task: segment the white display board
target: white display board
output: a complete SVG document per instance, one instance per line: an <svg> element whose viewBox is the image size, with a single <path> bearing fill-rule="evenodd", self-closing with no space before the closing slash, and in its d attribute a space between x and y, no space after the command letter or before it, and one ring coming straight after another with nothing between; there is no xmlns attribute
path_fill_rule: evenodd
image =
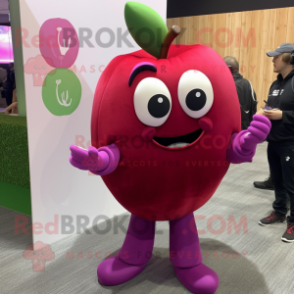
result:
<svg viewBox="0 0 294 294"><path fill-rule="evenodd" d="M127 37L128 41L124 41L124 34L127 30L124 18L124 6L127 1L121 0L98 1L94 0L20 0L20 5L22 33L23 39L19 42L23 48L23 52L29 148L32 210L32 221L34 225L33 242L41 241L45 244L50 244L67 236L78 233L77 221L83 219L87 222L87 227L92 226L94 219L100 216L112 217L125 211L111 194L100 177L92 175L85 171L81 171L72 167L69 162L70 153L69 146L73 144L85 147L90 144L90 125L92 104L95 89L100 76L106 66L115 56L135 51L139 49L129 33ZM52 106L45 101L50 96L64 106L71 104L71 98L79 96L79 89L74 93L57 88L64 85L61 79L56 81L56 91L44 91L43 80L55 68L53 63L51 68L45 61L41 54L40 45L44 41L39 38L40 28L45 25L46 21L59 18L69 21L78 34L80 43L77 57L71 67L75 72L77 83L81 85L81 97L71 114L60 114L52 113ZM150 0L138 1L155 9L166 21L166 1ZM58 49L66 54L66 47L71 45L65 43ZM81 47L80 39L89 34L93 36L84 41ZM61 220L70 222L71 226L63 226Z"/></svg>

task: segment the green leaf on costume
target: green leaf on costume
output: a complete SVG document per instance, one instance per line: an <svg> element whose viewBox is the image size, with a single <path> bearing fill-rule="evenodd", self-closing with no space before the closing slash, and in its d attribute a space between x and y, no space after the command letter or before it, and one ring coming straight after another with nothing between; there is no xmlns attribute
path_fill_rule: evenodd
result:
<svg viewBox="0 0 294 294"><path fill-rule="evenodd" d="M149 7L140 3L134 2L127 2L125 6L125 20L129 31L133 38L140 47L147 52L157 58L160 58L160 53L163 41L168 31L165 23L159 14L155 11Z"/></svg>

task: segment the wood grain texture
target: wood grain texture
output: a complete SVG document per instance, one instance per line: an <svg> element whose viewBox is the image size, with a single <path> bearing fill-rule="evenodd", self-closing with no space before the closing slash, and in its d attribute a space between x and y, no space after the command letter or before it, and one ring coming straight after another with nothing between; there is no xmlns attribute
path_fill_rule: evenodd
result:
<svg viewBox="0 0 294 294"><path fill-rule="evenodd" d="M263 100L266 100L271 83L276 79L277 74L273 72L272 59L267 56L266 52L274 50L284 42L294 43L294 7L287 8L249 11L221 14L196 16L172 19L166 20L169 27L176 23L186 30L181 39L181 44L203 44L211 47L219 53L222 58L226 56L235 56L239 62L240 73L251 82L257 95L258 106L264 106Z"/></svg>

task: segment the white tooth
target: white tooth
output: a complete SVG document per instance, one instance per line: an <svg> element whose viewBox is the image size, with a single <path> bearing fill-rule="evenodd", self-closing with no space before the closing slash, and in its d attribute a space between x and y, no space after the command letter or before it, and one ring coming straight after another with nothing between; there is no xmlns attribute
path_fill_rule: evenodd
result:
<svg viewBox="0 0 294 294"><path fill-rule="evenodd" d="M175 148L184 147L188 145L189 145L189 143L179 142L178 143L174 143L166 147L173 148Z"/></svg>

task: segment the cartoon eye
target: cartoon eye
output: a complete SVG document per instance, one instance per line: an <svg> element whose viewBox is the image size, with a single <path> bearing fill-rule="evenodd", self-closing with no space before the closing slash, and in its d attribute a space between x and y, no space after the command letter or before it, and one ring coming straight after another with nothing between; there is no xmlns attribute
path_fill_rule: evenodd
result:
<svg viewBox="0 0 294 294"><path fill-rule="evenodd" d="M41 67L44 69L46 69L46 66L44 65Z"/></svg>
<svg viewBox="0 0 294 294"><path fill-rule="evenodd" d="M142 80L137 86L134 95L134 105L136 114L139 120L144 124L150 126L157 127L165 123L165 122L169 116L172 106L172 102L170 93L166 85L160 80L156 78L149 77Z"/></svg>
<svg viewBox="0 0 294 294"><path fill-rule="evenodd" d="M179 81L178 90L178 96L180 104L182 108L189 117L195 118L199 118L205 116L211 108L213 104L214 98L214 94L211 82L205 74L199 71L195 70L189 70L184 73L181 77Z"/></svg>
<svg viewBox="0 0 294 294"><path fill-rule="evenodd" d="M36 69L38 69L38 66L36 65L33 67Z"/></svg>

